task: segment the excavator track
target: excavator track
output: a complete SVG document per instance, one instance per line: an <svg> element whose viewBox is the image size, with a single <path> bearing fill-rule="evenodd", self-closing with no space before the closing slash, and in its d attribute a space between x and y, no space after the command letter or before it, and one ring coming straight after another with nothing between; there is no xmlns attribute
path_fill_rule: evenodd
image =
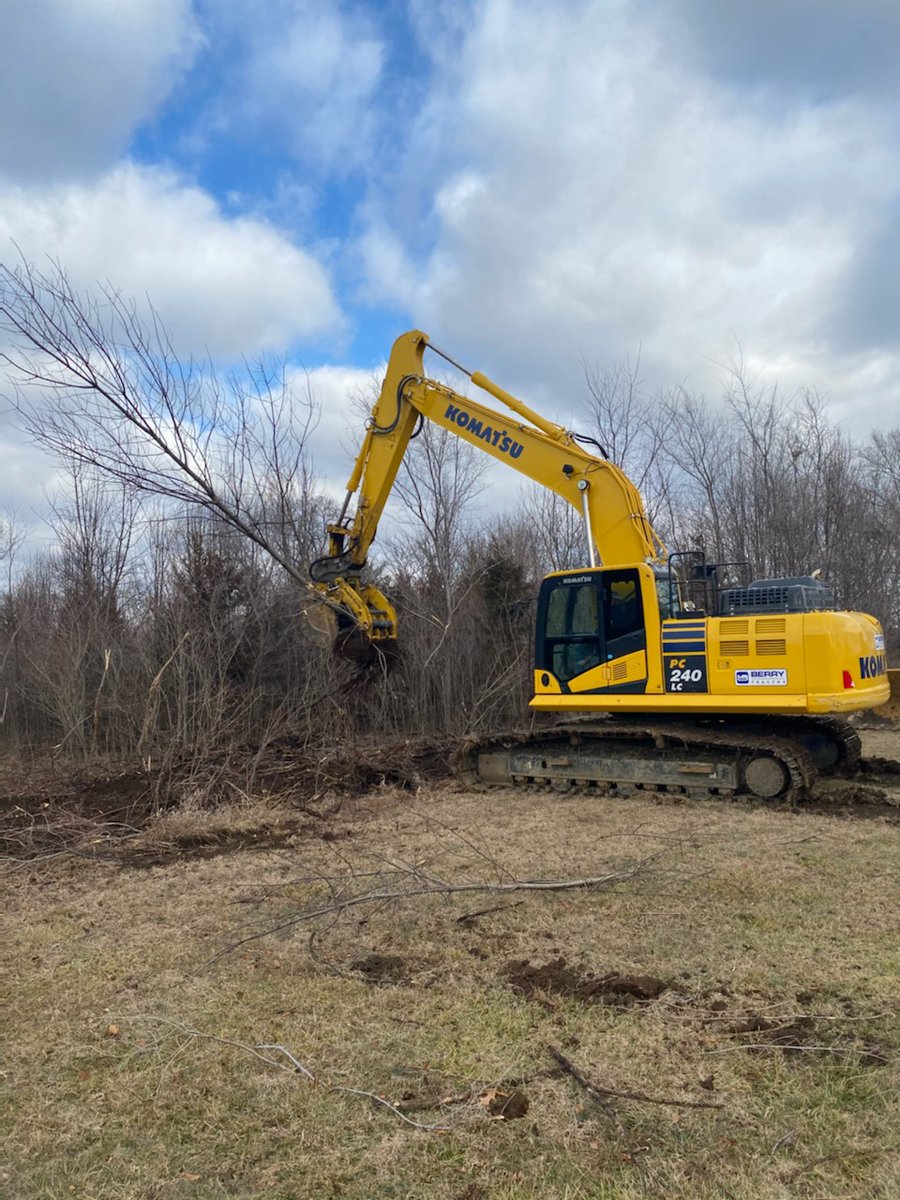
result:
<svg viewBox="0 0 900 1200"><path fill-rule="evenodd" d="M830 773L853 774L859 767L862 750L861 740L857 731L849 722L837 716L825 715L821 716L772 716L761 719L738 718L733 720L732 727L744 729L748 732L760 731L800 744L810 756L817 771Z"/></svg>
<svg viewBox="0 0 900 1200"><path fill-rule="evenodd" d="M852 726L838 718L785 717L747 719L738 717L688 721L653 718L578 719L535 732L511 731L465 742L457 751L454 764L457 774L470 786L510 786L611 795L650 792L704 798L767 800L791 803L809 798L816 776L849 776L859 768L861 741Z"/></svg>

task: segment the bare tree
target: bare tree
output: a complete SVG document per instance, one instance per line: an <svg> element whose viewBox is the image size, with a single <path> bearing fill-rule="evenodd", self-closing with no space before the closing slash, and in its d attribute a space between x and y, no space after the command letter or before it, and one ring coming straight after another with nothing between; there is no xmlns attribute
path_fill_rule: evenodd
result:
<svg viewBox="0 0 900 1200"><path fill-rule="evenodd" d="M6 517L0 517L0 564L3 564L8 590L11 586L17 556L25 539L25 532L18 520L14 509L7 512Z"/></svg>
<svg viewBox="0 0 900 1200"><path fill-rule="evenodd" d="M85 464L131 488L215 514L263 549L298 582L306 582L306 571L290 555L315 486L305 453L306 440L316 418L310 392L297 398L287 386L284 374L261 364L249 367L243 380L232 377L222 383L211 366L179 361L159 317L151 307L145 320L135 304L108 285L92 298L79 295L60 266L41 273L25 262L14 269L0 265L0 326L13 340L0 358L6 365L17 411L26 431L66 461Z"/></svg>
<svg viewBox="0 0 900 1200"><path fill-rule="evenodd" d="M731 556L726 543L721 509L734 448L728 430L703 400L679 388L663 397L660 403L666 414L666 435L664 448L659 451L669 462L673 479L682 480L670 519L684 548L701 547L719 562Z"/></svg>
<svg viewBox="0 0 900 1200"><path fill-rule="evenodd" d="M587 560L586 534L582 517L570 503L549 489L533 486L526 491L522 503L522 511L530 526L532 550L538 559L540 574L582 566Z"/></svg>
<svg viewBox="0 0 900 1200"><path fill-rule="evenodd" d="M318 549L327 505L319 492L306 446L317 415L307 379L296 392L282 366L248 363L242 375L218 376L212 365L180 360L154 310L140 308L107 285L90 297L79 294L58 265L42 273L24 262L15 269L0 265L0 327L6 335L0 356L7 369L10 396L23 427L75 471L76 511L57 514L58 554L15 594L6 595L11 640L24 620L32 657L17 689L20 710L36 713L69 748L68 728L92 729L94 741L114 707L125 742L142 750L220 744L236 730L270 729L276 713L301 715L314 700L309 678L323 682L322 669L309 676L310 641L298 629L296 605L270 577L269 559L296 583L307 584L306 564ZM119 632L132 638L128 682L115 678L125 661L106 634L98 651L99 624L74 603L79 581L96 602L102 593L120 618L121 565L128 550L133 513L122 510L114 533L87 482L89 475L113 482L131 505L140 492L160 501L152 515L160 534L142 545L141 582L130 591L131 611ZM195 590L191 604L172 571L173 550L186 545L162 530L178 531L190 514L205 538L184 575L197 583L198 566L221 567L219 583L233 570L240 584L224 605L221 595L209 596L205 615ZM28 609L39 598L55 635L43 644ZM52 641L61 655L59 672L46 660ZM95 685L87 681L89 661L101 673ZM65 621L72 654L63 651ZM240 545L228 543L223 531L230 530ZM59 695L64 680L71 684L66 698Z"/></svg>
<svg viewBox="0 0 900 1200"><path fill-rule="evenodd" d="M477 650L470 635L474 608L477 604L476 581L469 569L469 548L475 521L474 506L480 493L487 460L459 438L426 422L404 457L393 489L399 503L394 515L396 526L385 539L388 588L396 600L402 625L404 691L395 693L395 720L400 726L451 730L465 726L468 699L477 685Z"/></svg>
<svg viewBox="0 0 900 1200"><path fill-rule="evenodd" d="M16 733L9 706L10 688L14 691L20 675L20 649L18 639L18 614L12 599L12 590L17 553L24 539L24 532L17 524L15 512L11 511L5 518L0 518L0 563L4 567L6 578L6 591L0 606L0 732L6 739L12 729Z"/></svg>
<svg viewBox="0 0 900 1200"><path fill-rule="evenodd" d="M863 553L858 558L859 587L878 599L885 626L889 632L889 647L896 648L900 635L900 555L896 552L900 541L900 427L885 431L876 431L861 452L860 477L864 496L860 504Z"/></svg>
<svg viewBox="0 0 900 1200"><path fill-rule="evenodd" d="M457 587L463 558L462 549L471 510L481 491L488 460L459 438L436 426L425 423L405 456L393 489L403 508L399 519L412 533L412 546L406 541L401 552L403 561L419 573L434 581L443 598L440 620L448 622L458 601ZM395 557L398 542L394 537Z"/></svg>
<svg viewBox="0 0 900 1200"><path fill-rule="evenodd" d="M667 512L670 483L668 470L669 458L664 454L672 415L670 408L660 398L646 395L640 376L640 355L612 368L602 368L596 363L583 362L587 394L587 406L604 453L627 474L641 493L653 525L663 525L661 517Z"/></svg>

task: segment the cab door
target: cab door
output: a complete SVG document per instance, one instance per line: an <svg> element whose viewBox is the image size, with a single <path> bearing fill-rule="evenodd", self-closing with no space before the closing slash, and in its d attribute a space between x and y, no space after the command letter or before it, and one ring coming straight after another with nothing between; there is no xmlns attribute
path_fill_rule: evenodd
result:
<svg viewBox="0 0 900 1200"><path fill-rule="evenodd" d="M647 635L639 572L633 568L611 568L602 572L602 629L604 662L601 674L604 685L601 690L627 692L642 692L646 690L647 676Z"/></svg>

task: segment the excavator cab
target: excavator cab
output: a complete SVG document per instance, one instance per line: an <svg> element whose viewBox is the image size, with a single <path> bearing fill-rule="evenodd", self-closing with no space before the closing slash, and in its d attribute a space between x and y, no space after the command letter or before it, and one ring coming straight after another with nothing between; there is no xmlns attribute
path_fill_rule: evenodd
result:
<svg viewBox="0 0 900 1200"><path fill-rule="evenodd" d="M871 616L838 609L832 591L813 575L743 581L749 565L738 563L708 564L699 552L678 552L666 565L643 563L553 573L542 582L537 609L533 708L562 712L655 714L679 718L688 713L736 717L766 714L773 730L782 716L844 712L874 706L888 698L884 633Z"/></svg>
<svg viewBox="0 0 900 1200"><path fill-rule="evenodd" d="M660 616L656 575L646 563L633 566L589 569L552 574L543 581L538 600L535 650L535 668L542 686L568 691L571 683L578 679L577 689L593 691L615 690L644 691L647 679L648 625L658 635Z"/></svg>
<svg viewBox="0 0 900 1200"><path fill-rule="evenodd" d="M709 562L702 550L671 551L664 567L658 570L659 589L664 618L691 620L702 616L719 614L721 608L720 597L723 587L738 584L746 587L751 565L745 561ZM661 600L666 597L666 603Z"/></svg>

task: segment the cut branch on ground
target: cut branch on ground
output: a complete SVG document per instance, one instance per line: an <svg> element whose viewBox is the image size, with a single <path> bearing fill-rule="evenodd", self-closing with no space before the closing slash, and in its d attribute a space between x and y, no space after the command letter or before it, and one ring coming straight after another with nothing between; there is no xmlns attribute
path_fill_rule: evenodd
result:
<svg viewBox="0 0 900 1200"><path fill-rule="evenodd" d="M332 897L329 901L300 911L283 920L229 943L202 966L207 968L246 945L322 918L363 906L374 906L433 895L448 896L476 893L489 895L528 892L550 893L577 890L599 890L649 876L652 859L640 862L632 867L597 876L569 879L518 879L507 882L486 881L454 883L424 876L420 869L414 866L404 867L395 873L407 878L407 886L388 886L350 895L339 895L334 880L322 880L330 889ZM351 877L339 881L343 886L352 881Z"/></svg>
<svg viewBox="0 0 900 1200"><path fill-rule="evenodd" d="M619 1099L665 1106L702 1109L721 1109L725 1107L722 1103L710 1101L694 1101L668 1097L655 1097L639 1091L610 1089L599 1084L589 1078L569 1059L556 1047L548 1044L547 1051L560 1068L574 1079L590 1098L607 1111L610 1100Z"/></svg>

